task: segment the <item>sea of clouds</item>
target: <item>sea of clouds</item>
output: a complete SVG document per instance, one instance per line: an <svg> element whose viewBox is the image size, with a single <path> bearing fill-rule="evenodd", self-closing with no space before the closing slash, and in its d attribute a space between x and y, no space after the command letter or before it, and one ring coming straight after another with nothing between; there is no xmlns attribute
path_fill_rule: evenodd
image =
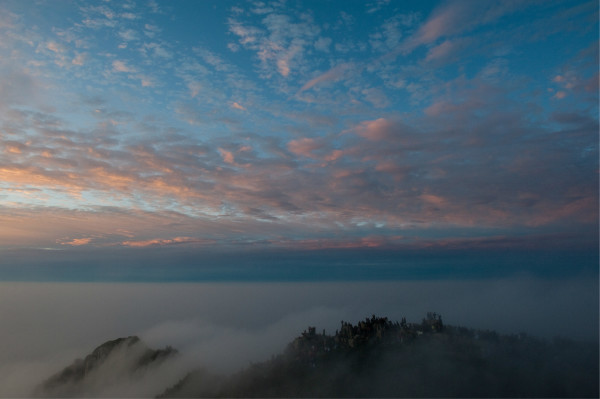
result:
<svg viewBox="0 0 600 399"><path fill-rule="evenodd" d="M141 391L125 391L129 396L158 394L194 367L204 367L215 372L232 372L278 353L308 326L334 333L342 320L354 323L374 314L396 320L406 317L408 321L419 322L429 310L440 313L445 323L508 333L524 332L545 338L564 336L580 340L598 340L598 278L546 279L524 277L495 280L376 282L228 283L58 283L0 282L0 397L28 396L36 385L68 365L76 358L82 358L104 341L137 334L151 347L156 349L171 345L182 353L160 378L151 376L152 384L140 380ZM107 396L115 396L116 392L106 391Z"/></svg>

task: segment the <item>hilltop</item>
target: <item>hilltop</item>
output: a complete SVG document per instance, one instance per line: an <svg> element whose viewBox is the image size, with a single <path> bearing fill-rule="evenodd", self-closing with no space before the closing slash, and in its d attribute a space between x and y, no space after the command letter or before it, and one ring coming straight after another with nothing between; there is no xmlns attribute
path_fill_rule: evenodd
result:
<svg viewBox="0 0 600 399"><path fill-rule="evenodd" d="M420 323L394 322L374 315L354 325L343 320L335 334L317 333L316 327L310 327L291 342L283 353L267 361L255 364L229 377L211 375L206 369L191 372L177 384L164 392L161 397L510 397L518 396L535 397L598 397L598 346L590 346L560 339L550 343L525 335L501 335L493 331L483 331L444 325L440 315L430 313Z"/></svg>
<svg viewBox="0 0 600 399"><path fill-rule="evenodd" d="M99 346L83 359L78 359L58 373L52 376L36 387L33 396L56 397L70 397L95 396L104 394L110 386L123 386L124 388L133 381L142 379L151 368L160 366L164 361L176 355L177 351L169 346L164 349L155 350L151 349L136 336L130 336L108 341Z"/></svg>
<svg viewBox="0 0 600 399"><path fill-rule="evenodd" d="M385 317L372 316L356 323L341 321L339 329L330 334L311 325L290 342L281 353L230 375L215 374L209 364L186 373L168 361L176 357L177 351L170 347L158 350L150 349L136 336L108 341L39 385L35 392L36 396L121 396L198 397L598 397L598 344L581 343L559 338L550 342L523 334L504 335L493 332L446 325L439 314L429 312L420 323L394 322Z"/></svg>

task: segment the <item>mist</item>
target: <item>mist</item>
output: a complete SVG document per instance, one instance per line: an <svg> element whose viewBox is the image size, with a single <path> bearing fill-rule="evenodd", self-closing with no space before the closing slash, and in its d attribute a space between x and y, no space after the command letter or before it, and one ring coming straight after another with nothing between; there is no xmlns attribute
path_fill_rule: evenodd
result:
<svg viewBox="0 0 600 399"><path fill-rule="evenodd" d="M309 325L331 332L338 328L341 320L355 322L373 314L399 320L403 317L418 323L428 310L443 314L444 323L482 329L492 329L502 333L526 333L544 338L560 336L589 341L598 341L598 278L575 278L564 280L523 277L495 280L317 283L175 283L167 284L119 283L0 283L0 396L28 396L37 385L78 358L82 358L104 341L137 334L148 346L156 349L171 345L180 352L166 374L139 376L137 381L116 384L126 396L153 396L175 382L191 368L202 367L216 373L230 373L281 352L289 342ZM147 377L156 384L156 391L149 392ZM112 390L100 393L111 397L119 393Z"/></svg>

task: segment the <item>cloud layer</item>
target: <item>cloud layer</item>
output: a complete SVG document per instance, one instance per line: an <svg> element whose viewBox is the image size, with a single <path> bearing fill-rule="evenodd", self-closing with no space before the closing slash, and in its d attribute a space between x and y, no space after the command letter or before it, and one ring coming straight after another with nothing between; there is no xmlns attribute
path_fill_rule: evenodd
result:
<svg viewBox="0 0 600 399"><path fill-rule="evenodd" d="M231 372L282 351L285 345L310 325L333 333L342 320L355 322L375 313L398 321L405 315L409 321L420 321L428 310L442 314L446 323L509 333L525 332L548 338L560 336L589 340L598 340L598 285L589 279L547 280L525 279L375 283L163 284L1 283L0 288L0 318L4 321L0 337L0 396L27 396L33 386L108 340L137 334L150 346L156 348L172 345L183 354L168 376L174 384L181 376L175 374L196 366L204 366L214 371ZM153 385L145 384L146 396Z"/></svg>
<svg viewBox="0 0 600 399"><path fill-rule="evenodd" d="M11 249L27 247L65 249L73 247L212 246L266 242L297 247L312 245L336 247L414 245L422 247L433 240L475 242L482 238L572 237L565 242L594 242L598 225L598 95L597 4L582 2L539 4L449 2L431 8L405 9L394 3L336 5L331 9L290 9L277 2L238 6L184 3L140 5L74 2L68 11L50 3L35 13L17 3L2 4L0 59L0 246ZM220 23L205 25L190 20L190 7Z"/></svg>

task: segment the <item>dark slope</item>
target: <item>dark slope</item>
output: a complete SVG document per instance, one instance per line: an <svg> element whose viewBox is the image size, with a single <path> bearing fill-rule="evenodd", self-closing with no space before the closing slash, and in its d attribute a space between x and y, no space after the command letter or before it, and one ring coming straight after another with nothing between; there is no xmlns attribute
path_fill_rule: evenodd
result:
<svg viewBox="0 0 600 399"><path fill-rule="evenodd" d="M148 397L163 392L160 397L598 397L598 343L579 343L560 338L550 342L523 335L502 335L492 331L483 331L443 325L441 317L433 313L428 315L421 323L394 322L374 316L356 324L342 322L335 334L317 333L316 328L310 327L290 343L283 353L228 376L210 373L210 363L203 369L194 370L176 384L172 385L184 373L172 362L167 362L177 352L169 347L161 350L150 349L136 337L121 338L104 343L83 359L79 359L38 386L34 395L54 397Z"/></svg>
<svg viewBox="0 0 600 399"><path fill-rule="evenodd" d="M256 364L230 377L210 375L206 370L194 371L173 387L164 392L163 397L518 397L598 397L598 345L576 343L566 340L556 340L551 343L523 335L500 335L494 332L474 330L443 325L439 316L431 314L420 324L392 323L385 318L372 317L355 325L343 322L336 335L317 334L315 328L310 328L290 344L284 353L268 361Z"/></svg>
<svg viewBox="0 0 600 399"><path fill-rule="evenodd" d="M124 386L133 381L139 380L150 367L158 365L166 359L175 355L177 351L169 347L159 350L153 350L149 348L136 336L125 337L105 342L99 346L83 359L78 359L58 373L50 377L36 388L34 395L50 397L74 397L103 395L109 385L118 386Z"/></svg>

